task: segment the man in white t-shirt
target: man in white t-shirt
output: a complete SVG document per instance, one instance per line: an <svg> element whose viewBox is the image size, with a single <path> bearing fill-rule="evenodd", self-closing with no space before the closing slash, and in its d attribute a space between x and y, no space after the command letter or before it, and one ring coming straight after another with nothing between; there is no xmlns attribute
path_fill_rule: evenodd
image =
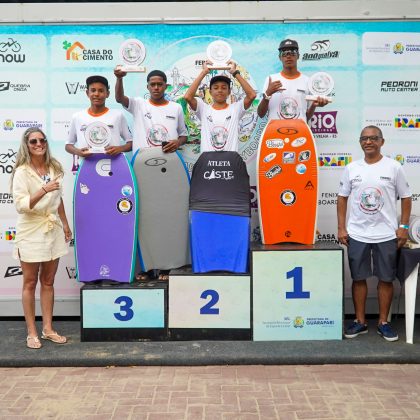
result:
<svg viewBox="0 0 420 420"><path fill-rule="evenodd" d="M257 110L258 116L262 118L268 113L268 119L301 119L308 121L313 115L316 108L325 106L328 102L325 98L320 97L315 101L308 101L304 98L309 94L308 84L309 78L298 71L297 67L297 63L299 56L299 47L296 40L286 39L280 42L279 51L279 58L283 66L281 73L272 74L266 78L263 89L263 96Z"/></svg>
<svg viewBox="0 0 420 420"><path fill-rule="evenodd" d="M124 94L123 79L126 74L118 65L113 72L117 78L115 89L116 101L122 104L133 116L134 133L133 148L133 153L140 148L153 147L162 147L163 152L175 152L187 139L187 132L184 120L183 111L181 105L172 101L168 101L165 97L165 91L167 87L167 78L165 73L159 70L154 70L149 73L147 77L147 88L150 94L150 99L145 99L138 97L128 97Z"/></svg>
<svg viewBox="0 0 420 420"><path fill-rule="evenodd" d="M381 130L375 126L367 126L362 130L359 141L364 153L364 159L353 162L346 166L340 183L337 204L338 228L338 240L348 247L349 265L353 281L352 290L356 319L345 331L345 338L353 338L368 331L365 315L365 307L367 295L367 286L366 279L374 275L378 277L378 286L379 316L377 332L388 341L398 341L398 336L392 329L387 319L393 295L393 284L396 274L397 249L404 245L408 236L408 226L411 209L411 193L401 164L381 154L381 148L384 142ZM401 220L399 226L397 215L397 198L401 199ZM351 197L348 220L346 225L348 197Z"/></svg>
<svg viewBox="0 0 420 420"><path fill-rule="evenodd" d="M216 75L210 81L210 92L213 102L210 106L200 98L195 96L203 79L208 75L210 71L208 67L211 61L206 61L203 65L203 69L190 86L184 97L201 122L201 152L218 151L238 151L239 139L239 122L245 112L251 105L256 96L254 89L249 84L242 76L236 65L233 61L228 62L230 66L229 73L239 82L245 93L245 98L231 104L226 103L231 91L231 79L223 75Z"/></svg>
<svg viewBox="0 0 420 420"><path fill-rule="evenodd" d="M114 155L124 152L129 152L132 148L132 136L125 118L121 111L110 109L106 107L106 100L109 96L109 86L108 81L104 76L95 75L87 78L86 81L87 88L86 93L91 103L89 108L76 113L72 116L68 139L65 146L66 151L76 156L86 157L92 154L88 143L86 139L86 135L90 135L94 138L100 138L104 136L110 136L109 141L109 145L105 148L107 154ZM121 137L126 143L121 145Z"/></svg>

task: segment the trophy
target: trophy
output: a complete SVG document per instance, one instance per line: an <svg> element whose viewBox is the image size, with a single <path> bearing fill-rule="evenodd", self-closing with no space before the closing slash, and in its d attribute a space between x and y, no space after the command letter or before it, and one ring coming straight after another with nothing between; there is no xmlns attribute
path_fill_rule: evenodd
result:
<svg viewBox="0 0 420 420"><path fill-rule="evenodd" d="M334 81L331 76L327 73L323 72L318 72L314 74L309 78L309 85L308 87L311 94L306 96L306 100L311 101L316 101L318 97L323 97L321 98L327 99L328 102L332 102L332 99L327 95L330 95L334 87Z"/></svg>
<svg viewBox="0 0 420 420"><path fill-rule="evenodd" d="M146 54L146 50L143 43L136 39L128 39L121 44L119 52L120 53L120 57L124 64L118 66L122 71L127 72L146 72L146 67L139 65L144 61Z"/></svg>
<svg viewBox="0 0 420 420"><path fill-rule="evenodd" d="M212 62L212 64L208 65L208 69L228 70L232 67L228 63L231 58L232 54L232 49L230 45L226 42L221 40L216 40L218 41L211 42L208 46L206 51L208 60Z"/></svg>
<svg viewBox="0 0 420 420"><path fill-rule="evenodd" d="M105 153L105 149L109 144L112 136L110 128L105 123L97 121L88 125L85 131L85 138L91 152L94 153Z"/></svg>

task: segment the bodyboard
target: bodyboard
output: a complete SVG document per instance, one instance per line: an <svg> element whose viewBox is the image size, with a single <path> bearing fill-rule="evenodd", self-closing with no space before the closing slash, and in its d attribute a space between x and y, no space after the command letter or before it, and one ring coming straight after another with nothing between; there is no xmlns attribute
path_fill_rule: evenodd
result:
<svg viewBox="0 0 420 420"><path fill-rule="evenodd" d="M306 244L313 244L315 240L317 213L318 179L317 153L315 143L311 132L308 126L302 119L291 120L270 120L262 134L257 157L257 189L259 208L259 217L262 240L263 244L273 244L287 242Z"/></svg>
<svg viewBox="0 0 420 420"><path fill-rule="evenodd" d="M76 176L74 192L74 214L75 248L77 275L78 280L82 282L89 282L99 280L111 280L127 284L133 280L135 262L137 222L137 190L134 174L131 167L124 154L113 156L102 154L95 154L83 160Z"/></svg>
<svg viewBox="0 0 420 420"><path fill-rule="evenodd" d="M188 201L189 197L190 183L188 171L179 153L163 153L161 147L152 147L138 150L133 157L132 163L138 186L139 195L138 210L139 229L138 234L138 246L140 262L143 271L148 271L152 269L164 269L168 270L190 264L191 260L190 255Z"/></svg>

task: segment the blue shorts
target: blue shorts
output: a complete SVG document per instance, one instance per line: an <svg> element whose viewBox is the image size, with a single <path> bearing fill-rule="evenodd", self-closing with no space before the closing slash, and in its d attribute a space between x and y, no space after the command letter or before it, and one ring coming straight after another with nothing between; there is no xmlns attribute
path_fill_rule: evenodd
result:
<svg viewBox="0 0 420 420"><path fill-rule="evenodd" d="M397 239L393 239L385 242L377 243L368 243L360 242L349 237L348 244L348 257L351 274L353 281L357 281L364 280L373 275L378 277L380 281L391 282L396 279L397 255Z"/></svg>

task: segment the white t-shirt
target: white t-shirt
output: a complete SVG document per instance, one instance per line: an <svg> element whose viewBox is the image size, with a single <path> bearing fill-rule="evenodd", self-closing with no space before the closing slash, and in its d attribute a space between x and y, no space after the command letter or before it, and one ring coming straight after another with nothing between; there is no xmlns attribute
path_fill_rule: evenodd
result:
<svg viewBox="0 0 420 420"><path fill-rule="evenodd" d="M125 142L132 141L132 135L128 127L126 119L121 111L113 109L109 109L101 115L91 115L88 110L79 111L72 116L68 139L67 139L66 144L71 144L75 145L77 142L77 147L81 149L88 146L85 136L86 131L90 131L98 121L107 125L111 132L110 146L119 146L121 143L121 137Z"/></svg>
<svg viewBox="0 0 420 420"><path fill-rule="evenodd" d="M271 77L271 81L276 81L280 80L284 89L278 92L274 93L269 101L268 112L268 119L302 119L306 122L307 121L306 112L310 105L310 102L306 101L305 97L309 94L308 84L309 80L308 76L300 73L296 78L286 78L282 73L276 73L267 77L264 83L263 92L266 92L269 82L269 77Z"/></svg>
<svg viewBox="0 0 420 420"><path fill-rule="evenodd" d="M338 196L351 197L349 217L347 224L347 230L350 237L362 242L369 243L384 242L396 238L396 231L398 227L397 212L397 198L406 198L412 196L401 164L394 160L384 156L381 160L373 164L367 164L364 159L353 162L346 166L340 182Z"/></svg>
<svg viewBox="0 0 420 420"><path fill-rule="evenodd" d="M182 107L178 103L170 101L163 105L155 105L148 100L138 97L134 98L129 98L129 104L127 109L133 116L134 133L133 148L133 154L137 149L149 147L161 146L162 141L166 141L177 140L179 136L187 136L187 134Z"/></svg>
<svg viewBox="0 0 420 420"><path fill-rule="evenodd" d="M207 104L200 98L197 98L197 109L196 114L201 122L201 152L216 151L238 151L239 139L239 124L240 120L246 111L244 107L244 100L242 99L229 105L225 109L215 110L212 106Z"/></svg>

